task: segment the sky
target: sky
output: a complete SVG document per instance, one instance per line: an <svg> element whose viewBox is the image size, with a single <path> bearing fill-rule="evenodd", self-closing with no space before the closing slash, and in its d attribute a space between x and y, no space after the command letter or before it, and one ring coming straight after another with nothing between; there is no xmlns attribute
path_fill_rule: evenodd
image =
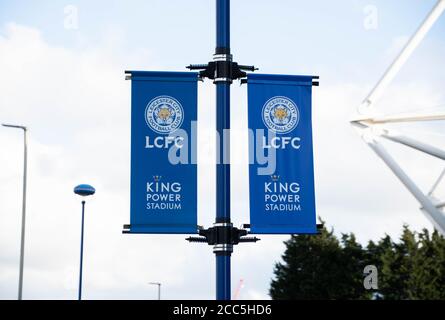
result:
<svg viewBox="0 0 445 320"><path fill-rule="evenodd" d="M204 63L211 60L215 45L215 1L198 0L142 1L1 1L0 6L0 122L22 124L29 127L29 166L24 288L24 299L77 299L81 200L72 193L74 186L80 183L91 183L98 191L87 203L85 216L84 299L157 299L157 289L147 282L161 282L163 299L213 299L215 290L214 257L210 246L187 243L182 235L122 235L122 225L129 222L130 172L130 83L124 79L124 70L183 70L191 63ZM308 74L320 76L320 86L313 89L313 129L317 216L338 234L353 232L362 245L388 234L397 239L404 223L416 230L431 229L431 224L422 214L416 201L383 163L363 142L348 122L358 106L436 2L421 0L265 1L266 0L231 1L231 47L236 62L258 66L261 73ZM445 17L441 17L377 103L375 108L384 115L414 110L445 111L443 56L445 52ZM0 127L0 299L15 299L17 295L23 153L21 132ZM280 262L288 236L263 235L258 243L237 245L232 256L232 289L243 279L239 299L267 299L275 262ZM198 127L198 223L207 227L213 223L215 208L214 135L215 120L214 85L207 81L199 84ZM247 96L245 86L232 85L232 177L232 216L235 227L248 222ZM424 191L428 190L444 167L443 162L388 141L388 150ZM444 147L444 123L397 126L399 130L440 147ZM445 196L445 185L439 185L438 196ZM374 12L373 25L369 26L370 12Z"/></svg>

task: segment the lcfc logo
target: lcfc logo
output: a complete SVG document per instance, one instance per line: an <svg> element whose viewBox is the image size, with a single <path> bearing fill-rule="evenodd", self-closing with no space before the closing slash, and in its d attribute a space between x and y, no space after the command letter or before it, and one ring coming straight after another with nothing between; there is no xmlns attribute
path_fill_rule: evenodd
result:
<svg viewBox="0 0 445 320"><path fill-rule="evenodd" d="M147 106L145 110L145 119L148 126L154 131L160 134L168 134L174 131L179 128L182 124L184 116L182 105L174 98L169 96L158 96L150 101Z"/></svg>
<svg viewBox="0 0 445 320"><path fill-rule="evenodd" d="M275 96L268 100L264 105L262 111L262 115L263 121L266 127L271 130L279 134L287 133L291 131L298 125L299 119L299 111L297 105L290 99L286 97L282 96Z"/></svg>

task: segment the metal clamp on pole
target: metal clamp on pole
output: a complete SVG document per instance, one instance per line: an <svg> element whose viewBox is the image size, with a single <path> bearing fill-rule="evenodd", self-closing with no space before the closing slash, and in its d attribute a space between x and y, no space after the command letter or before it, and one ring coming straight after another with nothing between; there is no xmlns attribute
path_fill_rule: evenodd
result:
<svg viewBox="0 0 445 320"><path fill-rule="evenodd" d="M259 69L254 66L237 65L238 63L232 61L232 55L228 54L214 54L214 60L206 64L192 64L186 67L187 69L192 70L200 70L199 74L200 78L207 78L215 81L213 83L222 82L232 83L233 80L242 79L246 78L248 74L244 71L254 71Z"/></svg>
<svg viewBox="0 0 445 320"><path fill-rule="evenodd" d="M233 251L233 245L227 244L218 244L214 246L213 251L216 254L228 254L230 255Z"/></svg>
<svg viewBox="0 0 445 320"><path fill-rule="evenodd" d="M255 237L249 237L247 236L249 233L247 229L233 227L232 223L215 223L213 227L206 229L199 229L199 237L189 237L185 239L190 242L202 243L206 243L214 246L214 252L221 252L227 249L230 254L233 250L233 246L242 242L256 242L260 240L259 238Z"/></svg>

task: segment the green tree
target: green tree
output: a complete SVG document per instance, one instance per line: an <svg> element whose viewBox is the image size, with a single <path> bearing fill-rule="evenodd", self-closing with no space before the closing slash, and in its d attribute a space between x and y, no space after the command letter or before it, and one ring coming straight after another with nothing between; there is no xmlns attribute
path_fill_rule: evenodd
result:
<svg viewBox="0 0 445 320"><path fill-rule="evenodd" d="M415 237L415 234L404 224L402 235L400 239L400 243L394 243L392 240L390 246L385 247L380 257L381 263L381 269L379 269L379 292L382 293L385 299L395 300L409 299L408 288L408 283L414 267L411 262L417 253L418 247Z"/></svg>
<svg viewBox="0 0 445 320"><path fill-rule="evenodd" d="M292 235L290 239L285 242L286 249L282 257L282 262L275 264L274 274L269 293L273 299L369 299L374 297L377 292L383 299L445 299L445 239L435 230L431 235L427 230L417 233L412 231L405 224L399 242L395 242L387 234L377 242L369 241L365 249L356 240L354 234L343 234L340 240L330 231L323 227L319 235ZM365 265L376 265L378 272L378 289L373 291L365 290L363 283L364 277L362 273Z"/></svg>
<svg viewBox="0 0 445 320"><path fill-rule="evenodd" d="M364 288L363 282L364 278L363 271L366 265L370 264L368 260L367 253L359 243L357 242L354 233L344 234L343 233L341 242L342 248L341 258L343 262L343 271L344 273L343 278L344 283L343 283L345 294L339 297L345 299L367 299L371 298L372 293Z"/></svg>
<svg viewBox="0 0 445 320"><path fill-rule="evenodd" d="M270 294L273 299L351 299L360 298L367 294L363 291L362 276L364 257L362 247L356 241L353 235L343 235L341 242L333 235L333 230L329 231L323 227L320 234L316 236L304 235L292 235L290 240L286 241L286 250L282 258L284 262L275 264L275 279L271 282Z"/></svg>
<svg viewBox="0 0 445 320"><path fill-rule="evenodd" d="M395 243L389 239L385 243L379 242L379 249L375 252L373 261L377 261L379 273L379 293L383 294L384 299L390 300L421 299L445 299L445 239L435 230L432 235L425 228L421 233L417 234L413 232L405 225L399 243ZM368 251L373 248L368 245Z"/></svg>
<svg viewBox="0 0 445 320"><path fill-rule="evenodd" d="M412 274L407 282L407 296L411 299L445 299L445 261L444 257L445 253L445 239L439 235L435 230L431 237L428 230L424 229L423 232L418 235L419 239L419 248L411 262L413 266Z"/></svg>

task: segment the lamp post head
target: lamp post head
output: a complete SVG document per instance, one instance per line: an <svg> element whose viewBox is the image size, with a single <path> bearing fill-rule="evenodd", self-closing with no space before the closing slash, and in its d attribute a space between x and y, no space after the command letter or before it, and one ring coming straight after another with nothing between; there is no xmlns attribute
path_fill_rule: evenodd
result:
<svg viewBox="0 0 445 320"><path fill-rule="evenodd" d="M74 188L74 193L83 197L93 195L95 192L95 188L90 185L86 184L80 184Z"/></svg>
<svg viewBox="0 0 445 320"><path fill-rule="evenodd" d="M25 126L17 125L7 124L2 124L2 126L6 127L13 128L24 129L22 130L27 131L27 127Z"/></svg>

